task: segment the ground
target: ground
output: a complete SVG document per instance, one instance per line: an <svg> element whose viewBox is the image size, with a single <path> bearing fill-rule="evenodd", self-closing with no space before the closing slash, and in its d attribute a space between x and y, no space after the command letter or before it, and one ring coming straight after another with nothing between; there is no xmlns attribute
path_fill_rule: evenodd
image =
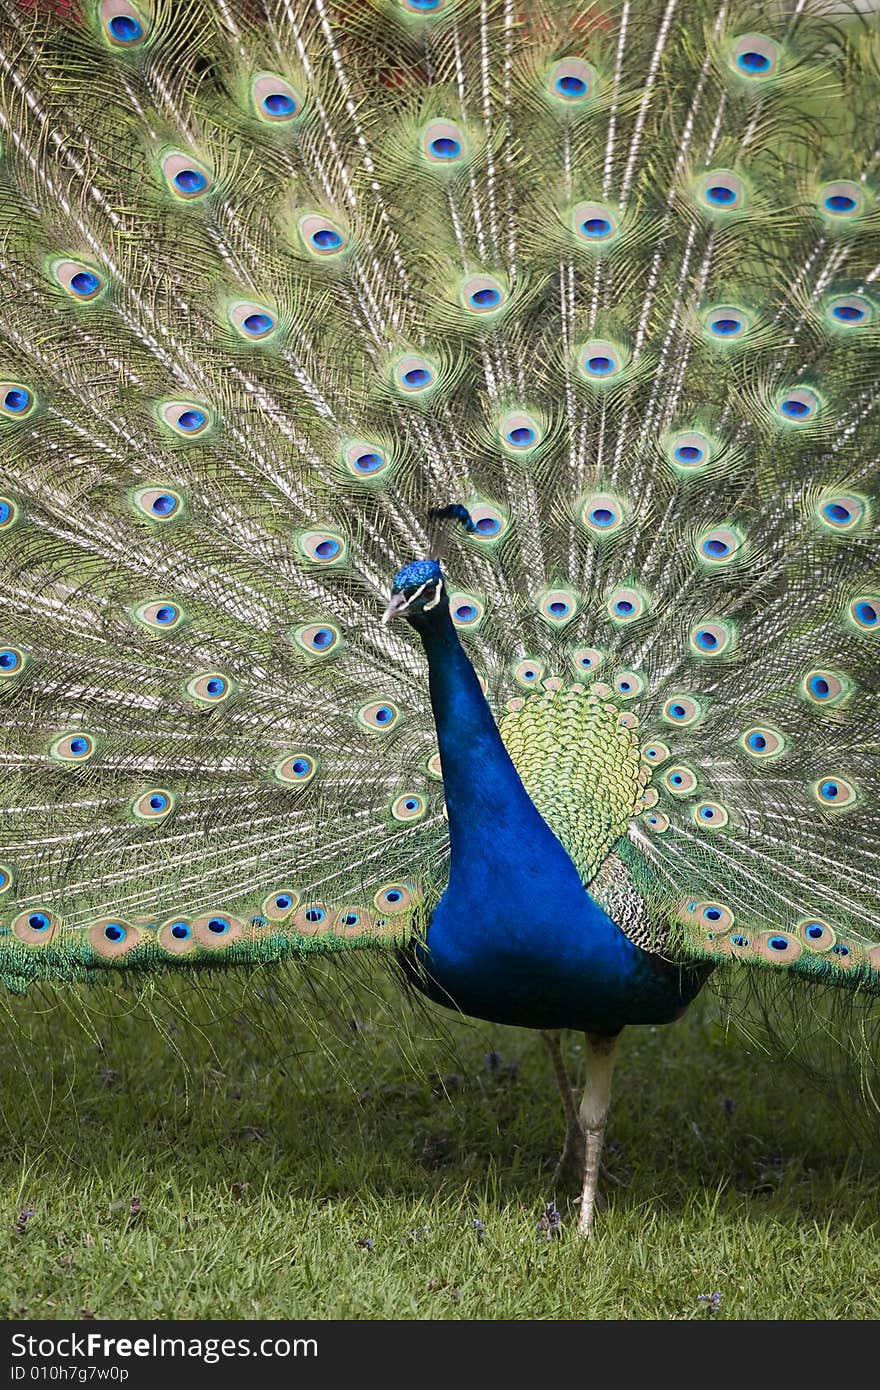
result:
<svg viewBox="0 0 880 1390"><path fill-rule="evenodd" d="M289 1005L303 990L294 976L262 976L246 984L213 976L174 983L148 1003L130 991L114 989L4 1001L0 1316L7 1318L397 1318L868 1319L880 1316L880 1145L850 1131L839 1109L791 1069L725 1029L710 995L672 1028L631 1030L621 1049L608 1136L606 1205L589 1247L576 1239L574 1207L551 1183L562 1132L557 1096L541 1040L529 1032L406 1013L388 985L368 997L338 993L339 1020L317 1033ZM578 1039L568 1047L576 1067Z"/></svg>

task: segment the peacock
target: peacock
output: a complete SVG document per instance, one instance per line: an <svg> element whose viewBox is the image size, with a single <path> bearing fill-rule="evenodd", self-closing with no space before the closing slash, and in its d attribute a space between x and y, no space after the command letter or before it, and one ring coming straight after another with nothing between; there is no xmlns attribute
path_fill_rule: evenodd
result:
<svg viewBox="0 0 880 1390"><path fill-rule="evenodd" d="M543 1032L564 1103L567 1165L578 1168L581 1234L592 1225L616 1042L625 1026L673 1022L712 975L766 981L776 995L859 1001L880 992L876 697L880 575L875 539L880 347L880 30L870 6L820 0L37 0L2 0L0 415L2 787L0 791L0 974L9 991L382 950L407 991L466 1015ZM577 1102L560 1045L567 1029L586 1034L587 1081Z"/></svg>

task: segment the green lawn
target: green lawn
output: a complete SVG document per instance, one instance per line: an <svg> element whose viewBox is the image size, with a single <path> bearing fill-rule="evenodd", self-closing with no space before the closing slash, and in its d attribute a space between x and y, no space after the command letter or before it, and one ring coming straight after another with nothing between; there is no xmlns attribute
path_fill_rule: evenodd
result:
<svg viewBox="0 0 880 1390"><path fill-rule="evenodd" d="M837 1111L792 1070L724 1031L710 996L672 1028L632 1030L622 1045L609 1131L607 1204L589 1247L575 1237L573 1208L550 1180L562 1135L559 1104L541 1040L527 1032L409 1014L391 988L338 1000L341 1020L316 1036L289 1004L304 988L295 975L171 982L148 1001L122 988L3 1001L3 1200L0 1314L7 1318L131 1317L556 1318L876 1318L880 1313L879 1146L853 1139ZM558 1239L538 1230L543 1204L556 1196L563 1221ZM716 1309L699 1295L720 1294Z"/></svg>

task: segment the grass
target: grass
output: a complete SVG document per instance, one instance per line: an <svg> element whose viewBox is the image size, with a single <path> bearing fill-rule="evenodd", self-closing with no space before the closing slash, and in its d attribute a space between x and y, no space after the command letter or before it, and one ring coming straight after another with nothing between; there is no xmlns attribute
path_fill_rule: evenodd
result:
<svg viewBox="0 0 880 1390"><path fill-rule="evenodd" d="M608 1139L608 1203L588 1248L574 1234L574 1208L551 1184L562 1133L558 1100L540 1039L531 1033L440 1018L411 1018L408 1033L389 1022L398 1000L340 997L340 1011L358 1018L318 1035L285 1004L296 980L173 982L148 1003L124 991L12 1000L4 1019L0 1315L20 1318L389 1318L870 1319L880 1315L880 1247L877 1242L878 1148L854 1140L836 1109L791 1070L723 1031L710 996L672 1028L632 1030L622 1045ZM558 1239L537 1230L544 1203L555 1198L563 1221ZM568 1054L576 1067L579 1041L572 1036Z"/></svg>

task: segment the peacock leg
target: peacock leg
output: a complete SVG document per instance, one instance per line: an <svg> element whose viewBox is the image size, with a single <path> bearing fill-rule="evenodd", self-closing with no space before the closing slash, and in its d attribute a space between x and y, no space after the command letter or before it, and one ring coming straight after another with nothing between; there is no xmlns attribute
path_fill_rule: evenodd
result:
<svg viewBox="0 0 880 1390"><path fill-rule="evenodd" d="M579 1109L579 1120L585 1143L585 1157L583 1171L583 1183L578 1228L578 1233L587 1238L592 1229L605 1128L610 1100L615 1045L618 1038L588 1033L585 1037L586 1047L586 1082Z"/></svg>
<svg viewBox="0 0 880 1390"><path fill-rule="evenodd" d="M577 1097L566 1068L562 1048L562 1036L560 1032L543 1031L542 1035L549 1051L562 1101L566 1124L566 1133L563 1150L554 1173L553 1184L569 1186L580 1182L584 1171L585 1153L585 1143L577 1106Z"/></svg>

